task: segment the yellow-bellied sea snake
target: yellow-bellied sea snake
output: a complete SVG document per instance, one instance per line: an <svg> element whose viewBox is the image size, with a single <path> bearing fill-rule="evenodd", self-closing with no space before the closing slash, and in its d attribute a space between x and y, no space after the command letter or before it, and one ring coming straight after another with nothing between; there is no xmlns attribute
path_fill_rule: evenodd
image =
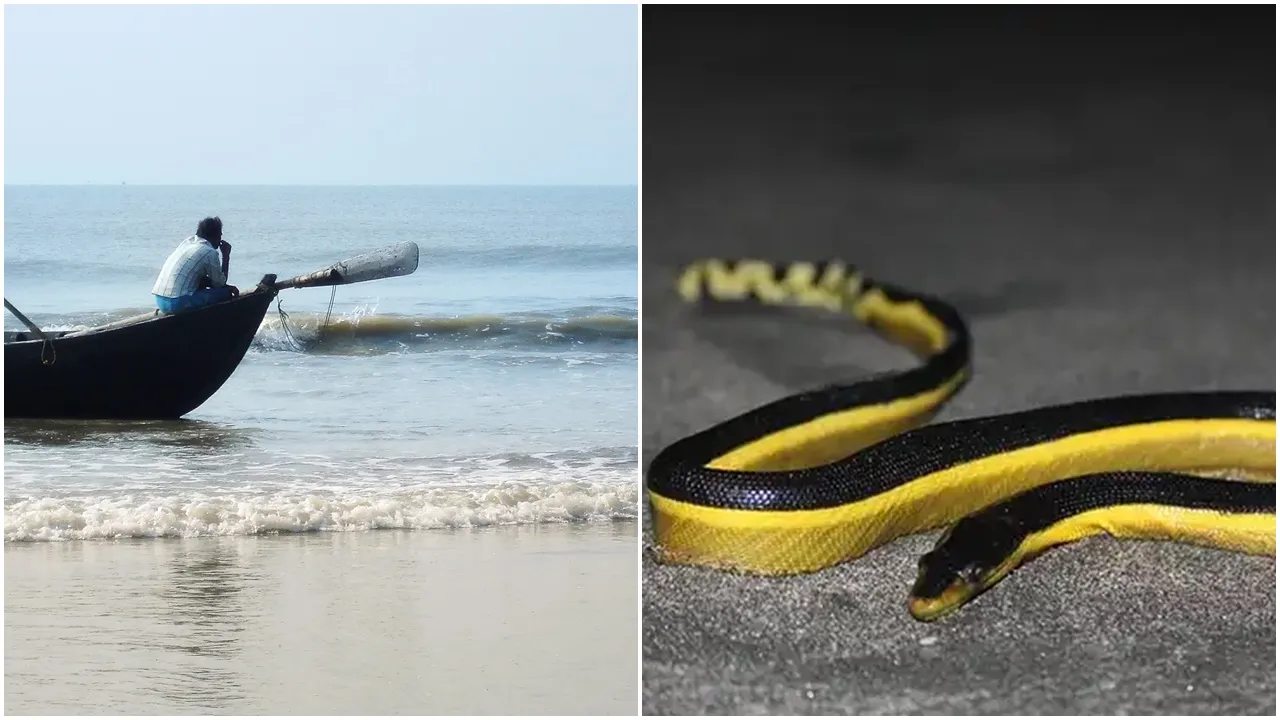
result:
<svg viewBox="0 0 1280 720"><path fill-rule="evenodd" d="M686 301L741 302L810 307L849 314L922 357L924 364L904 372L788 396L678 441L662 450L651 463L646 478L660 560L761 574L813 572L856 557L903 535L951 526L922 562L908 605L915 618L929 621L963 604L1045 549L1092 535L1172 540L1255 554L1275 554L1275 391L1195 392L1120 396L930 425L923 424L965 384L970 372L970 334L959 312L940 299L873 281L840 262L775 264L768 262L703 260L686 267L678 287Z"/></svg>

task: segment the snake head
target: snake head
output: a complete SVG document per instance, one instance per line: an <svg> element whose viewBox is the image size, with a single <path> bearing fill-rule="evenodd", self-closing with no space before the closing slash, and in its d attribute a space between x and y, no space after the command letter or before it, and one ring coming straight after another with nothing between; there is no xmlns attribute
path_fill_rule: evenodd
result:
<svg viewBox="0 0 1280 720"><path fill-rule="evenodd" d="M917 577L911 592L909 607L911 614L919 620L934 620L962 606L989 586L994 573L1017 547L1020 537L1012 523L1001 515L978 514L961 520L939 539L933 550L923 556L919 561Z"/></svg>
<svg viewBox="0 0 1280 720"><path fill-rule="evenodd" d="M939 547L920 558L917 577L910 594L909 608L912 615L920 620L929 621L948 613L964 604L978 592L977 580L982 570L976 563L970 562L950 552L944 547Z"/></svg>

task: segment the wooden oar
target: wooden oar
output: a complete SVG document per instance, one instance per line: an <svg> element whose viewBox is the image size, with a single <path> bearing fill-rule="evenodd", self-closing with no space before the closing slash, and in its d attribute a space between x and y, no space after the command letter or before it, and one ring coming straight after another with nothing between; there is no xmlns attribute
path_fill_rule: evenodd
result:
<svg viewBox="0 0 1280 720"><path fill-rule="evenodd" d="M277 289L342 285L411 274L416 271L419 260L419 248L414 242L405 242L367 253L333 264L327 268L274 283L273 287Z"/></svg>

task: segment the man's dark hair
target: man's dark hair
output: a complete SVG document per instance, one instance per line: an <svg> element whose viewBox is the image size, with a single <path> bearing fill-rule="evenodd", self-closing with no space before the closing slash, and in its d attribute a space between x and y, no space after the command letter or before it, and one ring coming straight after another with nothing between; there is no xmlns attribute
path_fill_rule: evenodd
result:
<svg viewBox="0 0 1280 720"><path fill-rule="evenodd" d="M196 235L201 238L208 241L216 242L221 240L222 232L222 222L219 217L207 217L198 224Z"/></svg>

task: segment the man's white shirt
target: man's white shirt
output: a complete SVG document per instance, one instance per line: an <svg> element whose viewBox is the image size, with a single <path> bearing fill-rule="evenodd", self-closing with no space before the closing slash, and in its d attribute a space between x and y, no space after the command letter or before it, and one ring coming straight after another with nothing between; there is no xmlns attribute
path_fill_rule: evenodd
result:
<svg viewBox="0 0 1280 720"><path fill-rule="evenodd" d="M176 298L196 292L200 287L201 280L208 277L212 287L221 287L226 285L227 277L222 273L220 253L206 241L194 235L184 240L170 255L163 266L152 291L153 294L170 298Z"/></svg>

